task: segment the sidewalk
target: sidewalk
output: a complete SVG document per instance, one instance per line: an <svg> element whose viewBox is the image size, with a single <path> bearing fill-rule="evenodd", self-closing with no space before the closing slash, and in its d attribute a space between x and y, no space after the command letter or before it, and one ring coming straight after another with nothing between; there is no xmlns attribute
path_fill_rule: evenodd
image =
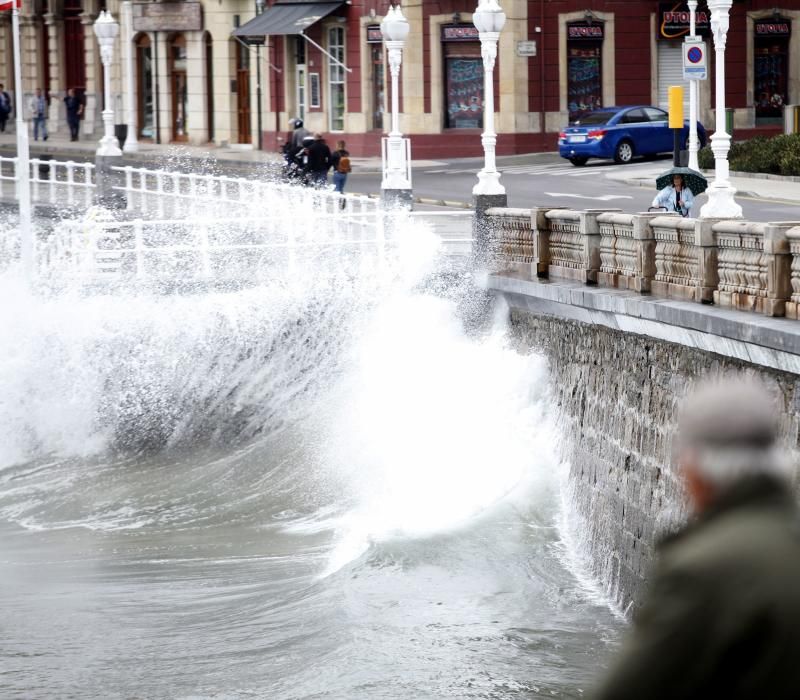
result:
<svg viewBox="0 0 800 700"><path fill-rule="evenodd" d="M737 191L737 196L787 203L795 203L800 205L800 178L787 178L762 174L736 173L730 177L731 184ZM605 177L625 185L643 187L654 190L656 178L672 167L671 161L665 160L637 167L632 165L630 171L623 168L606 173ZM714 178L714 170L702 171L710 183Z"/></svg>
<svg viewBox="0 0 800 700"><path fill-rule="evenodd" d="M222 146L207 144L200 146L184 144L157 144L149 142L139 142L137 153L123 153L126 164L144 164L149 165L191 161L206 164L210 161L240 169L256 167L272 163L281 164L283 160L281 153L257 150L249 145L241 144ZM47 141L30 139L31 157L53 156L66 160L93 161L98 145L98 140L85 138L77 142L72 142L62 134L54 134ZM382 173L381 157L358 158L353 156L352 163L361 173ZM16 135L7 131L0 135L0 155L11 156L16 155ZM447 164L443 161L421 160L412 162L412 167L430 167Z"/></svg>

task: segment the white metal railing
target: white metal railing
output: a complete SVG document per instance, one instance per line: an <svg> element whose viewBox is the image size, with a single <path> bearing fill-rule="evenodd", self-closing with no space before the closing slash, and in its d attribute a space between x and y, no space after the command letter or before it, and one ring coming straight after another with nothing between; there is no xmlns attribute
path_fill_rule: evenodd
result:
<svg viewBox="0 0 800 700"><path fill-rule="evenodd" d="M51 204L69 208L76 207L89 207L92 203L95 189L94 174L95 164L34 158L29 161L29 176L32 203ZM15 198L17 194L17 157L0 157L0 198L5 197Z"/></svg>
<svg viewBox="0 0 800 700"><path fill-rule="evenodd" d="M242 279L267 270L285 270L291 273L304 261L313 260L316 266L326 251L335 252L331 257L332 264L340 266L342 258L340 251L350 249L358 256L368 249L382 257L386 241L383 227L366 227L362 225L363 216L355 212L317 213L313 217L318 226L307 226L301 221L297 225L277 226L275 221L256 217L243 217L231 219L194 219L111 221L64 221L38 253L40 272L49 276L63 275L83 278L190 279ZM329 227L324 224L333 218L346 226Z"/></svg>
<svg viewBox="0 0 800 700"><path fill-rule="evenodd" d="M221 205L232 205L224 214L234 216L246 216L258 213L278 213L292 210L296 213L311 211L356 213L363 218L373 217L375 224L380 220L381 206L378 200L351 194L341 195L331 190L310 188L280 183L206 174L182 173L125 166L112 169L124 175L124 185L114 187L125 194L128 210L159 218L176 218L203 213L219 216Z"/></svg>

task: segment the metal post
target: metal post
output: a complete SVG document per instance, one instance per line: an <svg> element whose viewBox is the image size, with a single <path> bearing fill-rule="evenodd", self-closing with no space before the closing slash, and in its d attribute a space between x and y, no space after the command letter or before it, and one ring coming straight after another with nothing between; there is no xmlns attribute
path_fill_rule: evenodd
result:
<svg viewBox="0 0 800 700"><path fill-rule="evenodd" d="M698 157L698 140L697 129L698 107L698 81L694 78L690 78L690 95L689 156L688 167L695 170L699 170ZM696 35L696 9L698 4L698 0L688 0L688 5L690 12L690 37L694 38Z"/></svg>
<svg viewBox="0 0 800 700"><path fill-rule="evenodd" d="M123 0L122 6L125 28L123 41L125 45L125 61L128 131L123 148L124 153L138 152L138 138L137 111L134 104L133 52L133 27L132 4L131 0Z"/></svg>
<svg viewBox="0 0 800 700"><path fill-rule="evenodd" d="M30 174L29 134L24 118L24 99L22 89L22 71L20 41L19 10L15 2L12 12L12 31L15 73L16 125L17 152L16 169L17 193L19 205L19 221L21 248L21 260L24 273L30 281L34 277L34 239L32 223L32 209L29 178Z"/></svg>
<svg viewBox="0 0 800 700"><path fill-rule="evenodd" d="M725 52L729 20L729 12L733 0L709 0L708 5L711 12L711 27L714 39L715 53L715 94L716 126L715 133L711 136L712 148L715 159L715 179L708 189L708 201L701 209L700 214L701 218L742 218L742 209L734 200L735 190L729 182L729 163L727 157L730 146L730 135L726 132L725 89Z"/></svg>
<svg viewBox="0 0 800 700"><path fill-rule="evenodd" d="M263 150L262 125L262 87L261 68L260 45L256 45L256 53L257 93L257 127L258 133L257 138L258 150Z"/></svg>

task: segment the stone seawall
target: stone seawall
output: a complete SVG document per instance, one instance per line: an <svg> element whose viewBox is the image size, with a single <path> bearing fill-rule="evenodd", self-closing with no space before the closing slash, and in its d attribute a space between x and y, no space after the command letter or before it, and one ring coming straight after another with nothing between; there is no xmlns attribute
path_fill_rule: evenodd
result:
<svg viewBox="0 0 800 700"><path fill-rule="evenodd" d="M800 421L800 376L674 342L525 308L509 294L511 322L521 348L543 352L549 360L552 392L564 429L563 457L569 462L569 493L581 531L578 535L593 573L622 610L640 604L658 536L677 526L686 519L681 487L671 463L671 446L677 404L698 379L719 371L756 373L782 397L782 433L788 448L797 450Z"/></svg>

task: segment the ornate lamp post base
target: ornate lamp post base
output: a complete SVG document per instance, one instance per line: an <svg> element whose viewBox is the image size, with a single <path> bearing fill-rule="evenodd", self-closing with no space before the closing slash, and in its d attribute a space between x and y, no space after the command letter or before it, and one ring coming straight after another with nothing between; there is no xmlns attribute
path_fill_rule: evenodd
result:
<svg viewBox="0 0 800 700"><path fill-rule="evenodd" d="M700 212L700 218L708 218L729 219L742 218L743 215L741 206L735 200L736 189L729 184L718 183L714 182L707 188L708 199L707 203L702 206Z"/></svg>

